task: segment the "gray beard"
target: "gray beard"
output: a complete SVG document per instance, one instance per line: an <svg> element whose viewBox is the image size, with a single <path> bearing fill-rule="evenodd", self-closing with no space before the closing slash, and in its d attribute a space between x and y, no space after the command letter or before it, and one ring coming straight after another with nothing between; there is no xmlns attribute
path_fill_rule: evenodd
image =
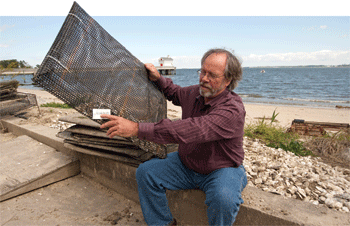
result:
<svg viewBox="0 0 350 226"><path fill-rule="evenodd" d="M204 92L201 87L200 87L199 91L201 96L208 98L214 95L216 93L212 92L212 90Z"/></svg>

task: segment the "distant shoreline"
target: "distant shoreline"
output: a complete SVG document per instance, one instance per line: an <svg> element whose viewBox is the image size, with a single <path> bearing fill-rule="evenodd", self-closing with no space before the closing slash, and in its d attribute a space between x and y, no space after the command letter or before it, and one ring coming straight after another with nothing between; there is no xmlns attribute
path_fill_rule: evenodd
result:
<svg viewBox="0 0 350 226"><path fill-rule="evenodd" d="M242 68L350 68L350 65L301 65L297 66L264 66L244 67Z"/></svg>
<svg viewBox="0 0 350 226"><path fill-rule="evenodd" d="M269 105L278 107L279 106L303 107L312 108L318 108L333 109L337 108L350 109L350 107L341 103L332 104L332 103L320 105L317 105L318 101L305 100L301 101L285 100L281 100L279 101L275 99L267 102L266 100L260 102L259 99L261 97L256 97L253 101L253 99L249 100L250 97L246 97L246 95L244 94L237 93L243 100L243 102L247 104L262 105ZM32 87L24 86L21 85L17 88L20 89L25 90L30 93L31 90L35 90L31 92L40 91L46 92L45 90L39 87L30 86Z"/></svg>
<svg viewBox="0 0 350 226"><path fill-rule="evenodd" d="M347 65L307 65L289 66L243 66L243 70L245 68L279 68L350 68L350 64L345 64ZM198 68L176 68L179 69L200 69Z"/></svg>

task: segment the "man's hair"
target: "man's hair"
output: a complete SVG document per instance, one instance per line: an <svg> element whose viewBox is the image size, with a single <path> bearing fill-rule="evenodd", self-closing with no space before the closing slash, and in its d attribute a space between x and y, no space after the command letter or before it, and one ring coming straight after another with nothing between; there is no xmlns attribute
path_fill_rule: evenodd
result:
<svg viewBox="0 0 350 226"><path fill-rule="evenodd" d="M217 48L213 49L211 49L206 52L203 56L201 60L201 65L203 65L207 57L213 53L218 54L224 53L227 57L225 70L224 75L226 79L231 80L231 81L227 88L230 90L232 90L236 88L238 84L238 82L242 79L242 75L243 71L242 70L241 63L235 55L231 52L225 49Z"/></svg>

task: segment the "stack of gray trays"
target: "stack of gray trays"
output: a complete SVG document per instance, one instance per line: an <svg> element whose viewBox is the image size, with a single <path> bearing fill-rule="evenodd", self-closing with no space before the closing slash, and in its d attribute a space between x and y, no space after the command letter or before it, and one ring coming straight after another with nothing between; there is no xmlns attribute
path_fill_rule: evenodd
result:
<svg viewBox="0 0 350 226"><path fill-rule="evenodd" d="M156 156L153 153L144 151L132 142L130 139L117 136L110 138L106 135L106 130L100 130L100 124L79 113L75 114L69 115L60 118L59 120L65 122L75 124L75 125L57 134L57 136L64 139L64 146L72 150L91 155L104 157L136 166Z"/></svg>

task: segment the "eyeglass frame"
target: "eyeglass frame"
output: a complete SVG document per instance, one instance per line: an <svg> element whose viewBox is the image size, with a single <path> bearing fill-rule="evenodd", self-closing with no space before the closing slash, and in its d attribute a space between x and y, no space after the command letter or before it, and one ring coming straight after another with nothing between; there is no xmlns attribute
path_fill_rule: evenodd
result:
<svg viewBox="0 0 350 226"><path fill-rule="evenodd" d="M197 73L201 78L201 76L205 77L203 76L207 75L208 80L211 81L221 77L225 77L225 75L217 76L219 75L214 75L211 73L210 72L204 74L204 72L200 69L196 71L198 72ZM203 73L204 75L202 75L202 71Z"/></svg>

